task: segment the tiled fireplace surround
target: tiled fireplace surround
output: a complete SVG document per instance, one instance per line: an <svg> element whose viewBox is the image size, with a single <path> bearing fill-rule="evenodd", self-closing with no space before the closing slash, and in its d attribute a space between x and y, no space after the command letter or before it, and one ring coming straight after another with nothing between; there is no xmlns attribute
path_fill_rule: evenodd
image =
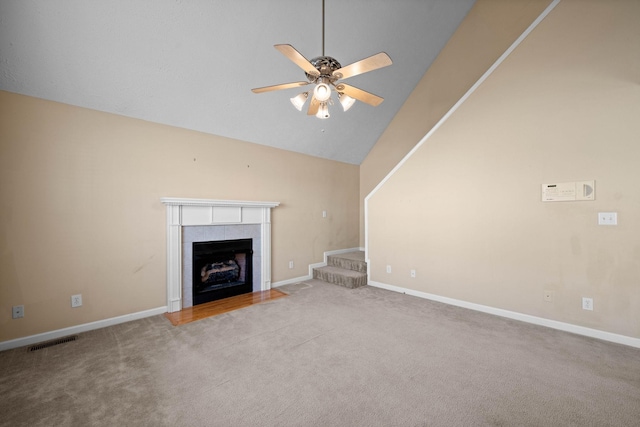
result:
<svg viewBox="0 0 640 427"><path fill-rule="evenodd" d="M193 242L229 240L251 238L253 249L253 291L269 290L271 286L271 209L280 204L276 202L263 202L197 199L163 198L160 200L167 206L167 308L170 313L192 306L192 266L191 259Z"/></svg>

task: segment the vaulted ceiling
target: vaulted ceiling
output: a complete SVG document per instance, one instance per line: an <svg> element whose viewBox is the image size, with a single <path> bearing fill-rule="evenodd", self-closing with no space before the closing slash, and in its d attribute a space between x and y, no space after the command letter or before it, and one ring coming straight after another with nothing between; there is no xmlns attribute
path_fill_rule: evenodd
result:
<svg viewBox="0 0 640 427"><path fill-rule="evenodd" d="M0 0L0 89L97 110L270 146L354 164L360 164L472 6L474 0L325 0L325 54L338 60L343 66L380 52L386 52L394 62L391 66L350 78L349 84L383 97L385 102L376 107L359 102L345 113L338 103L330 108L331 118L322 120L295 109L288 100L305 89L296 88L259 94L251 93L252 88L305 80L303 71L272 47L276 44L291 44L308 59L321 55L323 42L322 0Z"/></svg>

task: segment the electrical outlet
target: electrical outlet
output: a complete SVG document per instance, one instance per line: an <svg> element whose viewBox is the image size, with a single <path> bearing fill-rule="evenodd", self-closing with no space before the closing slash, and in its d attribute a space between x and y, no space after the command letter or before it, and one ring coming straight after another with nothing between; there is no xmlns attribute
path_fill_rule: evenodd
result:
<svg viewBox="0 0 640 427"><path fill-rule="evenodd" d="M599 212L598 215L598 224L601 225L613 225L613 226L617 225L617 212Z"/></svg>
<svg viewBox="0 0 640 427"><path fill-rule="evenodd" d="M549 302L553 302L554 300L555 292L550 290L545 290L543 296L544 301Z"/></svg>
<svg viewBox="0 0 640 427"><path fill-rule="evenodd" d="M416 271L417 270L414 269L410 270L410 276L411 278L415 278L416 276Z"/></svg>
<svg viewBox="0 0 640 427"><path fill-rule="evenodd" d="M294 267L294 261L292 260L290 261L289 262L289 269L293 269Z"/></svg>
<svg viewBox="0 0 640 427"><path fill-rule="evenodd" d="M71 296L71 307L73 308L82 306L82 295L80 294L75 295Z"/></svg>
<svg viewBox="0 0 640 427"><path fill-rule="evenodd" d="M387 273L391 273L392 269L391 271L391 266L389 265L386 266L386 271Z"/></svg>
<svg viewBox="0 0 640 427"><path fill-rule="evenodd" d="M18 305L12 307L12 318L14 319L23 318L24 316L24 305Z"/></svg>
<svg viewBox="0 0 640 427"><path fill-rule="evenodd" d="M583 297L582 300L582 308L585 310L593 311L593 299L591 298Z"/></svg>

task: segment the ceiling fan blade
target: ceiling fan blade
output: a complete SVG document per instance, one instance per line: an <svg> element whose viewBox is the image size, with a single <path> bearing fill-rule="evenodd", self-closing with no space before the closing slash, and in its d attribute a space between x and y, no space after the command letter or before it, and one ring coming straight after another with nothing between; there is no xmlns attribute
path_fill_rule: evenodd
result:
<svg viewBox="0 0 640 427"><path fill-rule="evenodd" d="M273 46L290 60L308 74L318 76L319 74L318 70L301 54L292 46L288 44L279 44Z"/></svg>
<svg viewBox="0 0 640 427"><path fill-rule="evenodd" d="M317 100L315 96L312 96L312 98L308 108L307 115L316 115L319 109L320 105L320 101Z"/></svg>
<svg viewBox="0 0 640 427"><path fill-rule="evenodd" d="M338 79L344 79L368 72L391 65L393 60L384 52L379 53L343 67L334 71L332 75Z"/></svg>
<svg viewBox="0 0 640 427"><path fill-rule="evenodd" d="M383 102L383 98L368 92L352 86L345 84L341 83L336 86L337 90L355 99L373 106L377 106Z"/></svg>
<svg viewBox="0 0 640 427"><path fill-rule="evenodd" d="M309 84L309 82L299 81L301 82L295 82L276 85L269 86L265 87L257 88L252 89L252 92L256 93L260 93L279 90L297 87L303 86Z"/></svg>

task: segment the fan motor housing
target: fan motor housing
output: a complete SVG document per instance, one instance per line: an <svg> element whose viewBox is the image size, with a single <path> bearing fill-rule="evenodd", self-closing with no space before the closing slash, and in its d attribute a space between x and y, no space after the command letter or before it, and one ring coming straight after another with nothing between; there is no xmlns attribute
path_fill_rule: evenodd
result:
<svg viewBox="0 0 640 427"><path fill-rule="evenodd" d="M328 78L333 81L338 79L331 74L336 70L341 68L341 65L335 58L327 56L320 56L315 58L314 58L309 61L318 71L320 73L320 77ZM305 73L309 81L314 81L318 79L318 76L314 76L307 73Z"/></svg>

